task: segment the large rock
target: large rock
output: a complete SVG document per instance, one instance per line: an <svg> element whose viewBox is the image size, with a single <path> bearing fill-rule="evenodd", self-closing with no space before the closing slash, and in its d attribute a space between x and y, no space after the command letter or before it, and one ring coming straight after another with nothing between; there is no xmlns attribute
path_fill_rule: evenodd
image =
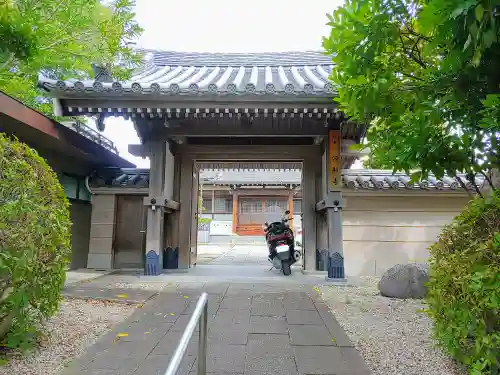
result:
<svg viewBox="0 0 500 375"><path fill-rule="evenodd" d="M378 287L381 294L382 295L387 297L405 299L414 298L422 298L426 295L427 291L425 284L429 279L428 272L428 266L425 264L397 264L385 272L379 282Z"/></svg>

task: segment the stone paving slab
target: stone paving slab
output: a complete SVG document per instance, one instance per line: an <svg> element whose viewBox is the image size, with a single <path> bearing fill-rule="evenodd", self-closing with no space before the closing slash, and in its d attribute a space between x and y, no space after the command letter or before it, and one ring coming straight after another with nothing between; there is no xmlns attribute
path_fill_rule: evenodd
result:
<svg viewBox="0 0 500 375"><path fill-rule="evenodd" d="M256 315L250 317L250 333L255 334L288 334L288 328L286 319L284 317L276 316L254 316Z"/></svg>
<svg viewBox="0 0 500 375"><path fill-rule="evenodd" d="M266 284L224 284L218 285L190 285L184 290L181 284L173 290L163 292L135 311L129 319L118 325L97 343L89 348L83 356L72 363L61 375L163 375L192 313L192 309L203 290L209 290L208 343L207 368L210 375L369 375L365 363L327 307L309 286L286 286L278 287ZM195 331L190 342L179 375L196 374L199 331Z"/></svg>
<svg viewBox="0 0 500 375"><path fill-rule="evenodd" d="M298 375L298 373L293 351L288 335L266 334L257 334L255 335L250 335L248 343L246 364L244 373L250 375Z"/></svg>
<svg viewBox="0 0 500 375"><path fill-rule="evenodd" d="M369 371L360 355L355 348L348 348L320 346L301 346L299 347L294 347L295 356L299 373L310 375L314 374L331 375L369 375Z"/></svg>
<svg viewBox="0 0 500 375"><path fill-rule="evenodd" d="M286 309L286 319L289 325L318 325L323 327L325 324L323 320L317 311L318 310L296 310Z"/></svg>

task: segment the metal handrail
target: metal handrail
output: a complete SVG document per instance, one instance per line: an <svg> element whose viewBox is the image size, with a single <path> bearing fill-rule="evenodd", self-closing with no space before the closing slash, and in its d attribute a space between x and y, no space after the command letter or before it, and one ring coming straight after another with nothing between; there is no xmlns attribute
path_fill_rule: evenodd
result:
<svg viewBox="0 0 500 375"><path fill-rule="evenodd" d="M179 369L181 362L185 355L188 346L196 327L196 326L199 321L198 365L197 375L206 375L207 347L207 329L208 307L208 294L204 292L199 299L193 313L174 353L171 359L164 375L176 375Z"/></svg>

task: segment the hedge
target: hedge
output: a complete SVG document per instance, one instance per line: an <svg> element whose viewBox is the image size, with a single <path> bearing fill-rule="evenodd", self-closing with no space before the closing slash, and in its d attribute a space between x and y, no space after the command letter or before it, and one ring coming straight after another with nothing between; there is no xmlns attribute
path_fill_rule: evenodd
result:
<svg viewBox="0 0 500 375"><path fill-rule="evenodd" d="M70 229L71 223L68 210L69 204L56 175L44 160L31 148L16 140L11 140L0 132L0 345L9 349L25 349L35 342L40 324L45 319L55 314L58 308L65 277L65 270L69 260L70 248Z"/></svg>
<svg viewBox="0 0 500 375"><path fill-rule="evenodd" d="M468 367L470 374L497 374L500 362L500 192L497 191L487 198L477 198L470 202L460 215L455 218L452 223L444 228L437 243L430 247L430 278L427 297L428 308L427 312L434 322L434 335L440 346L461 363Z"/></svg>

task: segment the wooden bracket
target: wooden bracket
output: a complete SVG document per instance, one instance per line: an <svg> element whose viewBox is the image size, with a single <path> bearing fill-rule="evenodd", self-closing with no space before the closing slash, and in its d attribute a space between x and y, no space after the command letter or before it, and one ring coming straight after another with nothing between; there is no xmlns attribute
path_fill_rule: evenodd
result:
<svg viewBox="0 0 500 375"><path fill-rule="evenodd" d="M153 197L149 196L144 198L144 205L152 207L153 206L157 207L161 207L165 209L174 210L179 210L180 204L180 203L163 196Z"/></svg>

